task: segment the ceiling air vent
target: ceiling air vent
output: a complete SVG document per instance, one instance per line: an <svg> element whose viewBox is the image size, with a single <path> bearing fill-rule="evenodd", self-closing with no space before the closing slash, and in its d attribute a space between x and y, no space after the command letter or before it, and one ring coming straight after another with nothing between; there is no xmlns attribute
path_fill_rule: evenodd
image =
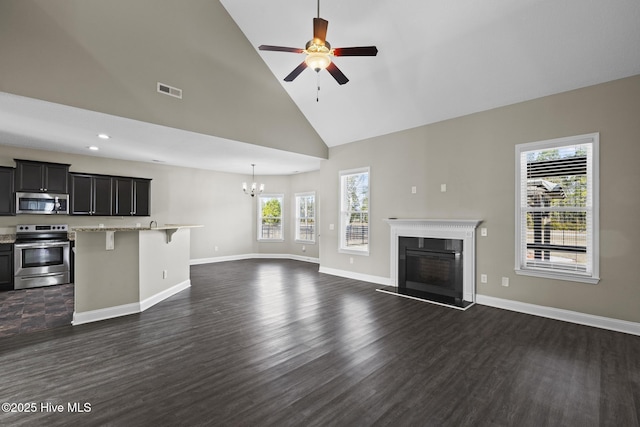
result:
<svg viewBox="0 0 640 427"><path fill-rule="evenodd" d="M157 91L160 93L175 97L181 99L182 99L182 90L159 82L157 84Z"/></svg>

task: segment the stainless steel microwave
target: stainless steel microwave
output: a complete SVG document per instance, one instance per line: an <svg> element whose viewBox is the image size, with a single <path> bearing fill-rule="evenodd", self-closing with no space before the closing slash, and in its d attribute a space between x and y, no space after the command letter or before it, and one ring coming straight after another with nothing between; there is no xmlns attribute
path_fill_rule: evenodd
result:
<svg viewBox="0 0 640 427"><path fill-rule="evenodd" d="M68 214L69 212L68 194L34 193L16 192L16 214Z"/></svg>

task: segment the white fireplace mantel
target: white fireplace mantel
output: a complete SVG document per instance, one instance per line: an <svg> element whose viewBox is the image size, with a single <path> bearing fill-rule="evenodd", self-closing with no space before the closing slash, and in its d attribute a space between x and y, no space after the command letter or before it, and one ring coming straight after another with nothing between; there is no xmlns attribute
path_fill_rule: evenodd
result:
<svg viewBox="0 0 640 427"><path fill-rule="evenodd" d="M398 255L399 237L415 237L463 240L463 300L475 304L475 230L482 220L434 219L386 219L391 229L390 238L390 260L391 280L396 289L398 285Z"/></svg>

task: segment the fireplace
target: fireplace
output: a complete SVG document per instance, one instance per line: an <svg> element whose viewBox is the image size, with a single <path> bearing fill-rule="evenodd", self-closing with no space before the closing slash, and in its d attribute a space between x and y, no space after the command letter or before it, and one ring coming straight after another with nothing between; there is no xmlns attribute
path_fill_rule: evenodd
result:
<svg viewBox="0 0 640 427"><path fill-rule="evenodd" d="M441 239L414 237L399 237L398 264L398 292L407 295L435 299L453 304L461 305L463 298L463 241L456 239Z"/></svg>
<svg viewBox="0 0 640 427"><path fill-rule="evenodd" d="M381 291L427 301L460 309L466 309L475 303L475 229L481 220L437 220L415 219L390 219L386 221L391 226L391 266L391 282L395 287L392 291L381 289Z"/></svg>

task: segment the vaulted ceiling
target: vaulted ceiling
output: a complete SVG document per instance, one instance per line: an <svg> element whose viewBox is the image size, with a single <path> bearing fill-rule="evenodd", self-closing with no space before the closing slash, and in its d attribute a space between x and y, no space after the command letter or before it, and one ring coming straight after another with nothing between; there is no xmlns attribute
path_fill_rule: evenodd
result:
<svg viewBox="0 0 640 427"><path fill-rule="evenodd" d="M334 47L377 45L379 52L376 57L338 57L333 61L351 81L341 86L326 72L306 70L291 83L282 79L304 59L303 54L257 51L260 44L302 47L312 36L312 18L317 15L317 0L220 0L1 0L0 13L0 144L5 144L142 161L160 161L170 164L245 173L253 162L258 164L257 173L285 174L316 169L331 147L640 73L640 3L636 0L579 0L463 1L408 0L404 1L322 0L319 15L330 22L327 38ZM158 81L182 90L182 100L156 92ZM100 131L113 135L107 143L95 140ZM87 146L101 144L99 153L88 152Z"/></svg>

